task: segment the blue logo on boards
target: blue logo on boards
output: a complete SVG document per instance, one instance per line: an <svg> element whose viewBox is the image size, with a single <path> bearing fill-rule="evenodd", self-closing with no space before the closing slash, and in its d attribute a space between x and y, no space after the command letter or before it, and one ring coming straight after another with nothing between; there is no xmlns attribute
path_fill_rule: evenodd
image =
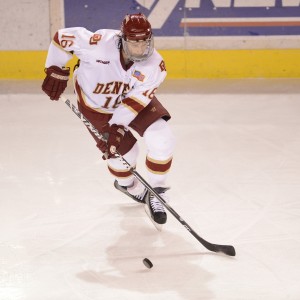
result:
<svg viewBox="0 0 300 300"><path fill-rule="evenodd" d="M125 14L143 12L148 18L152 25L155 36L241 36L264 35L300 35L300 0L189 0L129 0L125 1L115 0L106 1L88 0L84 1L80 0L65 0L65 27L83 26L92 31L103 28L119 29L122 20Z"/></svg>

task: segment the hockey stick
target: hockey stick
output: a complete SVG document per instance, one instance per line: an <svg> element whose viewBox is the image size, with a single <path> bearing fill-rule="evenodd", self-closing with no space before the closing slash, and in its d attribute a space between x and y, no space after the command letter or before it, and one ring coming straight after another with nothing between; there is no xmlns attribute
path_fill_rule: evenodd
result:
<svg viewBox="0 0 300 300"><path fill-rule="evenodd" d="M152 193L164 206L188 231L207 249L216 253L220 252L230 256L236 256L235 248L230 245L224 245L214 244L207 241L198 235L183 219L162 197L158 194L140 174L136 171L117 150L115 156L121 160L122 162L137 179L146 187L148 191ZM62 96L61 95L60 99L65 102L70 109L77 115L89 130L94 133L96 137L100 139L105 140L101 134L98 131L71 102L70 100Z"/></svg>

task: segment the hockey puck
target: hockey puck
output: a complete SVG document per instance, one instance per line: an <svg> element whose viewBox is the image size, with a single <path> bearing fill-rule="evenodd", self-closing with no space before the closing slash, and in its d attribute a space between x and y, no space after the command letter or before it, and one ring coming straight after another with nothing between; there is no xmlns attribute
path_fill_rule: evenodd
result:
<svg viewBox="0 0 300 300"><path fill-rule="evenodd" d="M143 261L144 265L148 268L149 268L149 269L153 267L153 265L151 261L147 258L144 258Z"/></svg>

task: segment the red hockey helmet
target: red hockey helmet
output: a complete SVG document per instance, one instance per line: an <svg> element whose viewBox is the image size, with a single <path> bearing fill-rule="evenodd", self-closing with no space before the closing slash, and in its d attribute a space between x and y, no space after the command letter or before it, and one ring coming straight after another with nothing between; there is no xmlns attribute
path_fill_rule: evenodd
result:
<svg viewBox="0 0 300 300"><path fill-rule="evenodd" d="M122 22L121 27L122 36L126 41L127 39L134 40L145 40L151 38L152 34L151 25L144 14L140 13L136 14L126 15Z"/></svg>
<svg viewBox="0 0 300 300"><path fill-rule="evenodd" d="M122 42L123 49L127 57L131 60L135 62L144 61L152 55L154 49L154 45L151 27L151 25L144 14L136 14L126 15L122 22L121 26Z"/></svg>

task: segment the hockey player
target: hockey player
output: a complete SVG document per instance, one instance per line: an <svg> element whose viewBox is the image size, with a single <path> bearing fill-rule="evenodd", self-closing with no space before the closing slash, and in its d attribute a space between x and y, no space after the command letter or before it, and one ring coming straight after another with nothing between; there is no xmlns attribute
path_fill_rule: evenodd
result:
<svg viewBox="0 0 300 300"><path fill-rule="evenodd" d="M115 155L116 150L135 168L138 154L138 142L130 130L131 128L144 138L147 149L146 162L149 183L164 200L167 189L166 181L171 165L174 146L174 137L168 123L170 115L156 97L155 92L166 76L166 69L164 61L160 55L154 48L153 36L150 23L144 15L140 13L125 16L121 24L121 30L101 29L93 33L82 27L67 28L58 30L50 44L45 66L46 76L42 85L43 91L53 100L58 100L66 88L70 73L69 69L65 67L74 54L79 58L79 66L73 73L74 88L78 102L78 109L93 125L97 130L107 138L107 142L98 139L91 133L97 142L97 146L103 153L102 159L107 160L108 171L115 177L114 186L119 190L138 202L145 203L151 218L158 224L166 224L167 217L164 207L157 198L146 190Z"/></svg>

